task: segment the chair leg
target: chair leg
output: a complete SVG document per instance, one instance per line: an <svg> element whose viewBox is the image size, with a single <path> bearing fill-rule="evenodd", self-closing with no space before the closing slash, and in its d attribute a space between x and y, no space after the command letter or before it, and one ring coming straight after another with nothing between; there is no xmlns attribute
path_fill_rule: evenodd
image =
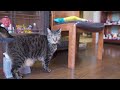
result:
<svg viewBox="0 0 120 90"><path fill-rule="evenodd" d="M76 25L75 25L71 28L70 26L71 29L69 31L69 40L68 53L68 68L73 69L75 68L75 64L76 52Z"/></svg>
<svg viewBox="0 0 120 90"><path fill-rule="evenodd" d="M100 33L99 31L99 35L98 46L98 51L97 58L98 60L102 60L103 48L103 39L104 31L103 29Z"/></svg>
<svg viewBox="0 0 120 90"><path fill-rule="evenodd" d="M92 46L95 46L96 44L96 33L92 33Z"/></svg>
<svg viewBox="0 0 120 90"><path fill-rule="evenodd" d="M79 32L75 32L77 33L76 36L77 34L76 39L76 55L79 49L79 45L80 33Z"/></svg>

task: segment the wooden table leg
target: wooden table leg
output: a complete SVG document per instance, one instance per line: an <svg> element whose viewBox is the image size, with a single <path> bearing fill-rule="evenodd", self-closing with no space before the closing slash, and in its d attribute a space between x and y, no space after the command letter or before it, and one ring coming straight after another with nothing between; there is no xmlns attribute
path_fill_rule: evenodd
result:
<svg viewBox="0 0 120 90"><path fill-rule="evenodd" d="M76 52L76 25L72 25L74 26L70 27L69 34L69 40L68 53L68 68L73 69L75 68L75 64Z"/></svg>
<svg viewBox="0 0 120 90"><path fill-rule="evenodd" d="M100 32L99 33L98 46L98 52L97 59L102 60L103 48L103 40L104 30L103 30Z"/></svg>

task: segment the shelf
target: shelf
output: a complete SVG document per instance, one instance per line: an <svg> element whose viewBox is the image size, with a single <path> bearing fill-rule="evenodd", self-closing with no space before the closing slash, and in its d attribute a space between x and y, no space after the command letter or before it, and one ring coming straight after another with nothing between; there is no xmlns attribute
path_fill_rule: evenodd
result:
<svg viewBox="0 0 120 90"><path fill-rule="evenodd" d="M104 42L107 43L114 43L119 44L120 42L120 40L108 39L104 39Z"/></svg>
<svg viewBox="0 0 120 90"><path fill-rule="evenodd" d="M103 24L106 26L120 26L120 24Z"/></svg>
<svg viewBox="0 0 120 90"><path fill-rule="evenodd" d="M10 12L5 13L7 12L1 12L0 10L0 14L10 14Z"/></svg>
<svg viewBox="0 0 120 90"><path fill-rule="evenodd" d="M39 34L39 32L33 32L31 33L11 33L11 35L16 36L16 35L20 35L31 34Z"/></svg>
<svg viewBox="0 0 120 90"><path fill-rule="evenodd" d="M41 18L26 18L22 17L24 18L20 17L13 18L15 17L12 18L15 19L23 19L26 20L24 19L32 20L32 19L36 20L34 19L38 20Z"/></svg>
<svg viewBox="0 0 120 90"><path fill-rule="evenodd" d="M113 12L111 13L116 13L120 12L120 11L102 11L105 12L110 13Z"/></svg>
<svg viewBox="0 0 120 90"><path fill-rule="evenodd" d="M120 17L120 11L102 11L101 15L102 13L101 18L101 22L104 23L105 29L104 28L104 33L105 35L109 33L120 33L120 26L119 22L120 18L119 15ZM120 44L120 40L114 39L104 39L104 43L111 43L116 44ZM108 20L111 21L107 23L106 21Z"/></svg>
<svg viewBox="0 0 120 90"><path fill-rule="evenodd" d="M39 17L39 15L33 15L21 14L16 14L16 16L24 16L35 17Z"/></svg>

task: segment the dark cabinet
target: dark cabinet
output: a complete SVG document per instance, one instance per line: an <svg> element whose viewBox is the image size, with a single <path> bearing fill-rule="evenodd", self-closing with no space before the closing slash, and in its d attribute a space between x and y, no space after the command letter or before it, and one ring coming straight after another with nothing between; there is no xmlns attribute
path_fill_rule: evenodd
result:
<svg viewBox="0 0 120 90"><path fill-rule="evenodd" d="M16 33L14 34L20 33L18 34L23 33L45 33L46 31L45 32L46 28L50 27L49 26L49 11L0 11L0 18L1 20L4 16L8 16L10 19L12 23L12 29L11 33Z"/></svg>

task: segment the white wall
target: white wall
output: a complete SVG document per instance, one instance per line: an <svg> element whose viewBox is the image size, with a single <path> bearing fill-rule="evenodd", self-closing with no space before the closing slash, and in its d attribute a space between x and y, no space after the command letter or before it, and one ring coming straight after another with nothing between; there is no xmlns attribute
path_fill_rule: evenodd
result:
<svg viewBox="0 0 120 90"><path fill-rule="evenodd" d="M83 11L83 18L90 20L93 20L93 12L95 11Z"/></svg>
<svg viewBox="0 0 120 90"><path fill-rule="evenodd" d="M90 20L93 20L95 22L100 22L101 12L99 11L83 11L83 18ZM96 44L98 41L98 33L96 33Z"/></svg>
<svg viewBox="0 0 120 90"><path fill-rule="evenodd" d="M93 20L94 22L98 22L99 23L100 22L101 12L99 11L94 11L93 16ZM98 43L98 39L99 35L100 34L96 33L96 43Z"/></svg>

